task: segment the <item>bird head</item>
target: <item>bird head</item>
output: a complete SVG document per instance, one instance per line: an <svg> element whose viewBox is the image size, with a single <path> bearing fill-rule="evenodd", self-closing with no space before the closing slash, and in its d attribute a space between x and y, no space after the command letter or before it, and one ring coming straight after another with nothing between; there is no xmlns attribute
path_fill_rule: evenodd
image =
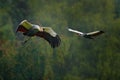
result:
<svg viewBox="0 0 120 80"><path fill-rule="evenodd" d="M43 28L38 25L33 24L33 28L39 30L41 32L43 32Z"/></svg>

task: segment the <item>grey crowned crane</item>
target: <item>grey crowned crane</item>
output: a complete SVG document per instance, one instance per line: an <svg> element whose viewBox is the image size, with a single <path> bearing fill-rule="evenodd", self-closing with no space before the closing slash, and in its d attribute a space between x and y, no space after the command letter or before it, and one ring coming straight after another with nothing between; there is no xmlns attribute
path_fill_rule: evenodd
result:
<svg viewBox="0 0 120 80"><path fill-rule="evenodd" d="M23 34L24 35L29 37L29 39L24 42L27 42L31 37L36 36L43 38L47 41L48 41L52 48L58 47L60 44L61 40L58 34L50 27L42 27L38 25L33 24L27 21L28 20L23 20L19 25L16 31L17 32L22 32Z"/></svg>
<svg viewBox="0 0 120 80"><path fill-rule="evenodd" d="M70 29L72 28L68 28L68 31L78 34L78 35L86 38L93 39L97 36L101 35L101 34L105 32L103 31L98 31L100 30L91 32L87 33L84 33L76 30Z"/></svg>

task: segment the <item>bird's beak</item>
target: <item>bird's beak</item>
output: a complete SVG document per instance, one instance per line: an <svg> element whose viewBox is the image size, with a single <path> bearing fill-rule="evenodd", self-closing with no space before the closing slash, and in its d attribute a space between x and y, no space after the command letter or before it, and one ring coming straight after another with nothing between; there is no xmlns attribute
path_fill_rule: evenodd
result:
<svg viewBox="0 0 120 80"><path fill-rule="evenodd" d="M40 31L43 32L43 28L41 27L40 26Z"/></svg>

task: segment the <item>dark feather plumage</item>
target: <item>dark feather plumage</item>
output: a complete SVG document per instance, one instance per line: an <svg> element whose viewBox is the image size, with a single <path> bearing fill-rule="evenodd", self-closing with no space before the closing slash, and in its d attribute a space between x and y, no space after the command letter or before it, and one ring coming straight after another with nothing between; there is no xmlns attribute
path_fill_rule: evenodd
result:
<svg viewBox="0 0 120 80"><path fill-rule="evenodd" d="M48 41L52 48L58 47L60 44L61 40L59 36L57 35L54 37L49 34L45 32L39 32L35 35L41 37Z"/></svg>

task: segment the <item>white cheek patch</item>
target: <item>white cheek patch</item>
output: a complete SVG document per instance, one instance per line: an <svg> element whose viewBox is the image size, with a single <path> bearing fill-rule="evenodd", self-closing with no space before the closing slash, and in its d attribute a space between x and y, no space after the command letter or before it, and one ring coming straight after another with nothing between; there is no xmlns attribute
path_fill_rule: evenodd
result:
<svg viewBox="0 0 120 80"><path fill-rule="evenodd" d="M39 25L34 25L33 23L33 28L36 29L40 29Z"/></svg>
<svg viewBox="0 0 120 80"><path fill-rule="evenodd" d="M41 31L42 33L43 29L43 28L38 25L33 24L33 28L39 30L37 31Z"/></svg>

